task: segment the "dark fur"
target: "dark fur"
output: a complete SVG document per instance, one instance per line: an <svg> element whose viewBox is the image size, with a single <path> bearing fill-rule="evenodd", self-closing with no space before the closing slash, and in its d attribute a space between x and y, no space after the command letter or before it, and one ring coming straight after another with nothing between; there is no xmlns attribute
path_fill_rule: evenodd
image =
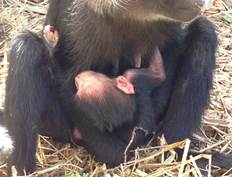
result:
<svg viewBox="0 0 232 177"><path fill-rule="evenodd" d="M161 86L153 90L151 95L154 119L140 122L152 130L155 126L153 120L160 120L160 133L164 133L168 143L190 138L194 130L199 127L202 115L207 105L209 97L209 91L212 86L212 73L215 66L215 52L217 45L217 37L213 26L206 18L198 18L185 29L182 29L180 23L169 21L154 21L143 17L149 17L149 13L166 14L176 12L167 16L179 19L181 16L185 17L186 11L177 10L183 0L171 1L169 5L162 6L161 11L146 11L146 6L135 6L135 10L124 8L115 8L110 0L104 1L97 7L94 1L85 1L81 5L79 0L61 0L57 3L55 0L50 3L46 23L54 26L59 31L60 39L54 55L55 59L50 59L47 49L43 46L40 39L30 32L25 32L19 35L14 39L9 57L10 59L9 73L7 78L6 99L5 103L6 107L5 113L8 123L10 133L13 137L15 148L10 165L15 165L20 175L24 169L28 173L35 169L35 156L37 133L47 135L63 141L70 141L73 127L70 117L75 116L79 123L79 129L85 141L84 146L99 160L111 165L118 165L122 160L126 144L116 132L105 132L96 127L91 120L83 119L82 110L74 115L70 115L74 105L70 104L71 100L76 92L74 81L75 76L84 70L93 70L111 76L121 75L125 70L134 67L134 56L136 52L142 50L144 61L149 61L154 47L159 46L163 57L167 78ZM128 1L127 5L133 2L147 2L149 7L153 1ZM124 130L131 126L124 124ZM138 12L137 7L142 7ZM138 19L135 14L139 15Z"/></svg>

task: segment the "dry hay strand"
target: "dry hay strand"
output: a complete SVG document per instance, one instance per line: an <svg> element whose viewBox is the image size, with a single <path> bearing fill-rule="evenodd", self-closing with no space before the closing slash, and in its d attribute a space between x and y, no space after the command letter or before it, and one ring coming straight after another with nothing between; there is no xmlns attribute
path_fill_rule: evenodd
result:
<svg viewBox="0 0 232 177"><path fill-rule="evenodd" d="M139 148L135 150L135 159L109 170L104 164L95 162L93 158L83 147L58 143L46 137L39 136L36 158L37 156L37 171L29 176L60 176L71 177L78 176L85 177L104 176L109 177L128 176L139 177L178 176L186 177L191 176L203 176L196 162L199 159L209 159L207 173L215 172L213 176L232 176L232 169L226 172L223 171L219 168L213 168L211 164L211 156L203 153L207 151L213 149L221 152L228 153L232 152L232 65L232 24L225 20L224 15L232 13L232 0L215 0L212 5L204 14L215 24L219 39L219 45L217 55L217 64L215 74L213 89L211 93L211 99L209 107L204 115L201 129L194 136L193 145L194 143L194 149L202 154L187 159L186 155L189 150L190 141L187 140L170 145L165 145L161 137L161 146L157 147L152 147L153 141L143 148ZM7 53L9 49L10 40L20 31L27 29L39 33L42 29L47 8L47 0L0 0L0 25L4 27L0 34L4 33L4 37L0 39L0 108L4 108L5 80L8 65L7 58ZM176 154L174 150L175 147L184 148L184 155L181 162L176 161ZM0 176L5 176L5 165L0 167ZM170 156L165 159L164 152L169 152ZM15 176L17 172L13 169Z"/></svg>

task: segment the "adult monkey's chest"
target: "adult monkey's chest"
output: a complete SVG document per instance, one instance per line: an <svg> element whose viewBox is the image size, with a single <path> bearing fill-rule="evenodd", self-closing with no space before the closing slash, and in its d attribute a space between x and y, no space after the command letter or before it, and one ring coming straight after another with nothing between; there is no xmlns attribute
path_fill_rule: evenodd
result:
<svg viewBox="0 0 232 177"><path fill-rule="evenodd" d="M127 69L136 67L136 58L141 57L145 67L148 65L153 51L156 46L161 47L171 38L172 38L180 27L179 23L164 22L155 22L144 25L145 24L129 24L116 26L108 21L103 21L106 19L97 19L100 23L93 22L89 24L84 23L78 29L71 25L68 27L61 30L61 39L58 46L57 55L56 55L61 66L65 70L70 70L71 67L75 74L84 70L88 70L90 69L98 72L102 72L110 76L115 76L122 73Z"/></svg>
<svg viewBox="0 0 232 177"><path fill-rule="evenodd" d="M135 58L139 55L146 58L152 48L157 46L160 47L174 35L176 28L180 26L179 22L174 22L169 19L181 19L180 12L176 14L170 12L169 7L174 4L173 8L180 9L185 6L190 12L197 12L195 4L189 1L182 4L178 0L174 3L166 2L166 4L160 1L155 2L151 1L128 1L124 5L121 1L117 2L122 6L117 6L114 1L91 1L71 0L64 3L54 1L51 1L51 5L55 3L59 10L54 14L47 17L46 23L52 22L50 23L56 27L60 34L60 40L57 49L56 58L63 71L73 72L73 74L79 73L83 70L91 69L100 72L113 76L118 74L129 68L134 67ZM193 15L189 14L185 14L185 18L191 19Z"/></svg>

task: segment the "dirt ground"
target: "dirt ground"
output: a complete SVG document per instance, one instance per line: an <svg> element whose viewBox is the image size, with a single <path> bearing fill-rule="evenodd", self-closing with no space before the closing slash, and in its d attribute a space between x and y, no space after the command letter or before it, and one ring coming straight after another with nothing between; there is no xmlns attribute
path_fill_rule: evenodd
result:
<svg viewBox="0 0 232 177"><path fill-rule="evenodd" d="M213 149L226 153L232 153L232 60L232 0L215 0L213 4L204 14L215 24L219 39L219 45L217 55L217 64L214 77L214 85L211 94L211 100L208 108L204 115L201 129L194 137L194 141L195 149L201 151L201 155L193 157L189 160L183 159L180 163L176 162L174 158L175 154L172 149L175 147L184 147L187 153L189 145L189 141L182 142L169 146L153 147L149 145L147 147L136 150L136 156L134 160L113 169L107 169L105 165L94 161L94 158L81 147L75 147L69 144L63 144L55 142L46 137L40 137L38 142L37 159L37 170L32 176L51 176L78 177L105 176L109 177L126 176L144 177L153 176L177 176L178 174L184 176L202 176L195 162L199 158L204 158L209 159L209 165L208 172L212 167L213 176L232 176L232 169L226 172L218 168L213 168L210 164L210 156L204 155L204 151ZM3 26L4 31L0 31L0 36L4 33L0 40L0 108L4 109L5 81L7 74L7 69L8 65L7 58L7 52L9 51L10 41L18 32L27 29L40 34L42 28L47 7L47 0L36 0L32 1L22 0L0 0L0 26ZM170 151L172 155L169 159L162 159L164 151ZM5 165L0 166L0 176L5 176ZM161 159L161 162L157 162L157 159ZM182 167L186 167L184 172Z"/></svg>

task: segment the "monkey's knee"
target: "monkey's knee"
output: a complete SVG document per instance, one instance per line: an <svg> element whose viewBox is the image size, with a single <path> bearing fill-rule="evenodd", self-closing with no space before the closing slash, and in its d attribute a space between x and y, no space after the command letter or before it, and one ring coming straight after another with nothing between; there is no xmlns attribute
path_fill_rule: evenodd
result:
<svg viewBox="0 0 232 177"><path fill-rule="evenodd" d="M20 68L22 68L24 66L32 66L36 64L40 64L42 62L46 61L45 58L48 58L49 54L43 41L38 35L29 31L24 31L20 33L12 40L12 42L11 49L9 55L9 62L14 64L15 67L17 64L21 66Z"/></svg>

